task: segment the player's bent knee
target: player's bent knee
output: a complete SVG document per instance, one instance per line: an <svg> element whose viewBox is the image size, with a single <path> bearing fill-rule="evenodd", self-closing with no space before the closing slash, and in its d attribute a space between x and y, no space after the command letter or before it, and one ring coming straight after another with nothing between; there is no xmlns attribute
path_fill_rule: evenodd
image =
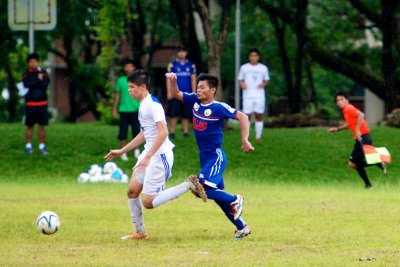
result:
<svg viewBox="0 0 400 267"><path fill-rule="evenodd" d="M140 192L137 192L133 190L129 190L128 188L127 194L128 198L134 199L139 197Z"/></svg>
<svg viewBox="0 0 400 267"><path fill-rule="evenodd" d="M142 204L144 208L148 209L152 209L154 208L152 202L154 198L155 197L151 196L143 195L142 198Z"/></svg>

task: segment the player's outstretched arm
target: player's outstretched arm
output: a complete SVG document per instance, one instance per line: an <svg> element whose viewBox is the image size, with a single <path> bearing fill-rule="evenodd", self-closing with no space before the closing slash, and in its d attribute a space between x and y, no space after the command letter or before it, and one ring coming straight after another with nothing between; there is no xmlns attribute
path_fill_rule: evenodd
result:
<svg viewBox="0 0 400 267"><path fill-rule="evenodd" d="M172 98L179 99L177 100L183 101L183 93L179 90L177 82L177 76L176 74L172 72L168 72L165 76L166 76L167 84L167 90L168 90L167 94Z"/></svg>
<svg viewBox="0 0 400 267"><path fill-rule="evenodd" d="M249 120L247 115L239 111L237 111L235 118L235 119L239 121L240 126L241 130L242 144L242 148L246 153L254 151L254 148L248 140L249 134Z"/></svg>
<svg viewBox="0 0 400 267"><path fill-rule="evenodd" d="M134 139L122 148L121 149L111 150L109 152L104 158L105 160L110 161L117 157L119 157L123 154L127 152L140 146L145 140L143 133L140 132Z"/></svg>
<svg viewBox="0 0 400 267"><path fill-rule="evenodd" d="M329 132L331 133L340 131L344 129L347 129L348 127L347 123L344 124L337 127L333 127L328 129L328 133Z"/></svg>

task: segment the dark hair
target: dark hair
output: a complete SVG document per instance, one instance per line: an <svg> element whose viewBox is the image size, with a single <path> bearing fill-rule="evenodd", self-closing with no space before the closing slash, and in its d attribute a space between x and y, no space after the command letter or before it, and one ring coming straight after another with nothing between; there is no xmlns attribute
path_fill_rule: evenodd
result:
<svg viewBox="0 0 400 267"><path fill-rule="evenodd" d="M124 66L129 65L127 64L132 64L132 65L136 67L134 68L138 68L140 67L138 63L137 61L136 63L136 61L129 58L125 58L121 60L121 65Z"/></svg>
<svg viewBox="0 0 400 267"><path fill-rule="evenodd" d="M145 71L141 69L137 69L139 70L135 70L133 73L129 74L127 78L128 82L134 83L134 84L139 86L144 84L145 86L146 84L147 89L149 89L150 83L150 79L149 74Z"/></svg>
<svg viewBox="0 0 400 267"><path fill-rule="evenodd" d="M197 84L200 81L207 81L208 86L211 88L215 88L215 91L217 91L218 85L218 80L217 76L210 74L201 73L198 77L197 80Z"/></svg>
<svg viewBox="0 0 400 267"><path fill-rule="evenodd" d="M260 51L256 48L251 48L250 50L249 48L248 55L249 57L251 53L257 53L258 56L261 57Z"/></svg>
<svg viewBox="0 0 400 267"><path fill-rule="evenodd" d="M348 94L342 91L338 92L335 94L334 102L336 102L337 97L340 96L344 97L345 99L349 99Z"/></svg>
<svg viewBox="0 0 400 267"><path fill-rule="evenodd" d="M39 59L39 57L37 53L30 53L27 57L26 62L28 62L32 59L40 60Z"/></svg>
<svg viewBox="0 0 400 267"><path fill-rule="evenodd" d="M179 52L180 51L184 51L188 52L189 50L185 45L181 44L178 48L177 51Z"/></svg>

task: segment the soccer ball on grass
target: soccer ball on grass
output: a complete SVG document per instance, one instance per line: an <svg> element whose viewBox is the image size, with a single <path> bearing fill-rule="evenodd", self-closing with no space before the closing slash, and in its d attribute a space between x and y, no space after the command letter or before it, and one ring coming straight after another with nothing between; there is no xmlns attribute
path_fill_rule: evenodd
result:
<svg viewBox="0 0 400 267"><path fill-rule="evenodd" d="M43 211L38 217L36 223L37 228L44 234L49 235L53 234L57 232L60 226L60 219L58 215L54 212L50 211Z"/></svg>

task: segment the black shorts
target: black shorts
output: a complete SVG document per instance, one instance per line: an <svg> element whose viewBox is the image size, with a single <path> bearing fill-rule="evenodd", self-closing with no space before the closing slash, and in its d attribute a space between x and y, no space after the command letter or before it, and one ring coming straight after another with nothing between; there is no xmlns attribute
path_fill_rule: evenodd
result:
<svg viewBox="0 0 400 267"><path fill-rule="evenodd" d="M47 105L45 106L25 106L25 125L30 127L35 125L36 124L42 125L43 126L48 125L48 117L49 119L48 112L48 107Z"/></svg>
<svg viewBox="0 0 400 267"><path fill-rule="evenodd" d="M140 124L138 118L138 112L119 112L120 117L119 124L119 130L118 139L121 140L127 140L128 128L130 124L132 131L132 137L134 138L140 131Z"/></svg>
<svg viewBox="0 0 400 267"><path fill-rule="evenodd" d="M168 101L167 116L170 117L177 117L181 116L183 118L191 119L192 117L192 109L185 106L184 103L179 100L175 99L173 99Z"/></svg>
<svg viewBox="0 0 400 267"><path fill-rule="evenodd" d="M353 150L349 159L352 162L356 164L356 165L361 164L365 165L366 163L365 156L363 150L363 145L372 145L372 140L370 135L369 134L365 134L361 136L362 140L361 142L358 140L357 139L354 145Z"/></svg>

